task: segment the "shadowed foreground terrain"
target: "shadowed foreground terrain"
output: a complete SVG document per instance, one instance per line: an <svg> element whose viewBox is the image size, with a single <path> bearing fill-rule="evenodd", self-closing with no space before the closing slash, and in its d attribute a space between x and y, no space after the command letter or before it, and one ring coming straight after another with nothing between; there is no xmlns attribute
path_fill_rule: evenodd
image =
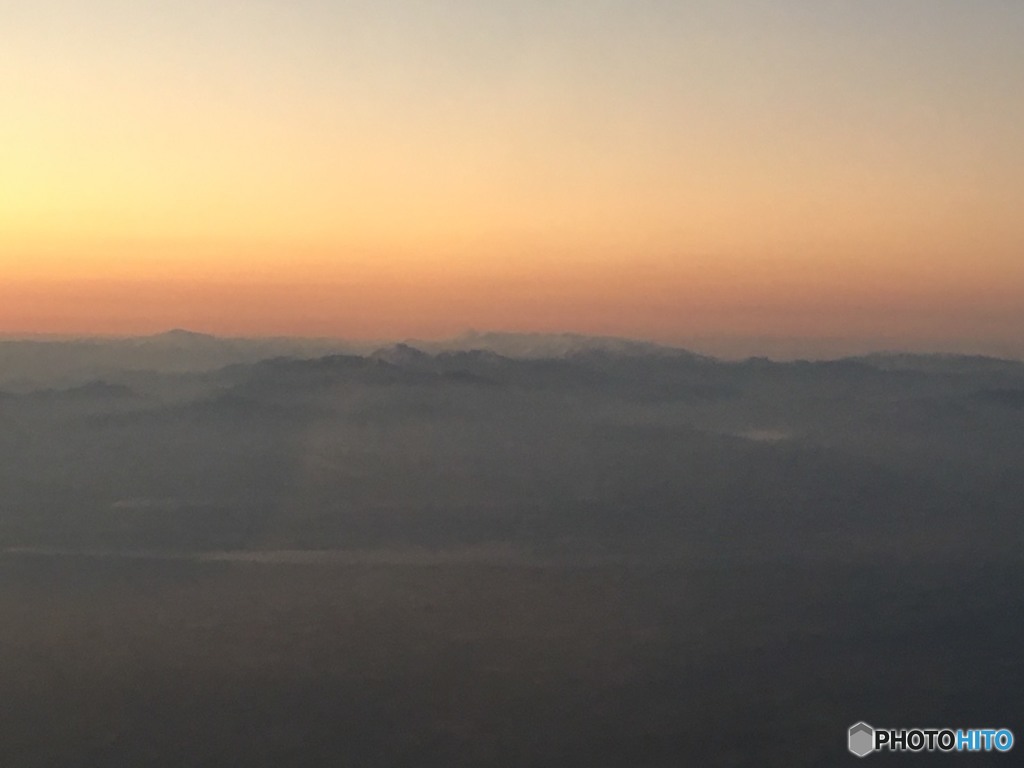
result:
<svg viewBox="0 0 1024 768"><path fill-rule="evenodd" d="M891 726L1009 727L1024 735L1024 626L1021 545L1024 528L1024 364L982 358L879 356L823 363L720 362L661 347L593 345L544 356L505 357L488 350L424 352L400 345L366 356L280 358L215 367L150 370L106 359L102 380L7 369L0 404L0 763L4 766L678 766L830 766L847 761L845 729L856 720ZM930 763L1012 763L1013 756L922 758Z"/></svg>

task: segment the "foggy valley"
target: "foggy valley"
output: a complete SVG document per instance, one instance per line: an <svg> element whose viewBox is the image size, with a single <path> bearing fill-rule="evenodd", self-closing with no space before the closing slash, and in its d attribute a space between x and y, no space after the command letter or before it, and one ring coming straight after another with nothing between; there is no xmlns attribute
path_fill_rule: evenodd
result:
<svg viewBox="0 0 1024 768"><path fill-rule="evenodd" d="M832 766L846 753L844 726L869 717L880 723L1017 722L1024 713L1021 543L1024 515L1024 363L979 356L879 354L828 361L718 360L667 346L585 337L482 334L467 343L360 348L287 340L237 342L177 332L142 340L0 342L0 573L1 763L6 766L333 765Z"/></svg>

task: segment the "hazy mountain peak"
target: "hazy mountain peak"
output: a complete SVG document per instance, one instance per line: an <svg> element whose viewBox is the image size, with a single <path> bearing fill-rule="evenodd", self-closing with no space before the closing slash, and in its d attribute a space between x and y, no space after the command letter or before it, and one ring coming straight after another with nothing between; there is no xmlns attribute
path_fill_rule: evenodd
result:
<svg viewBox="0 0 1024 768"><path fill-rule="evenodd" d="M149 337L154 340L185 341L197 341L201 340L206 341L219 340L219 338L213 335L180 328L175 328Z"/></svg>
<svg viewBox="0 0 1024 768"><path fill-rule="evenodd" d="M652 355L664 355L700 357L686 350L650 342L615 337L595 336L573 333L536 333L480 332L473 330L435 346L441 351L467 351L474 349L489 351L508 358L534 359L539 358L565 358L583 354L600 353L627 356Z"/></svg>
<svg viewBox="0 0 1024 768"><path fill-rule="evenodd" d="M415 347L405 343L399 343L376 350L369 357L399 366L408 365L417 365L425 363L432 359L431 355Z"/></svg>

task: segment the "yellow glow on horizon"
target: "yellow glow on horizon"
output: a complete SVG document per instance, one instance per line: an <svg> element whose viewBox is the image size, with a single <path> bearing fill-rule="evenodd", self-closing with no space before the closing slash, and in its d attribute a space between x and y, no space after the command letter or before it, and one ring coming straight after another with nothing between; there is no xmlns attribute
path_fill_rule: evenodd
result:
<svg viewBox="0 0 1024 768"><path fill-rule="evenodd" d="M1012 25L1021 20L1013 9L930 20L928 45L913 46L900 12L890 21L833 8L808 27L795 3L750 4L750 20L710 3L638 12L628 3L532 10L500 0L479 4L454 0L449 12L400 3L391 11L360 2L329 8L307 3L210 8L196 0L154 9L113 0L55 1L65 15L0 12L12 35L0 58L0 143L0 330L133 331L192 324L218 330L383 336L454 333L469 326L558 330L573 328L674 337L700 332L810 333L879 328L919 335L939 326L964 333L1007 335L1014 300L1024 307L1024 149L1016 131L1024 119ZM966 46L975 57L949 61L938 46ZM327 290L338 292L358 310L330 308Z"/></svg>

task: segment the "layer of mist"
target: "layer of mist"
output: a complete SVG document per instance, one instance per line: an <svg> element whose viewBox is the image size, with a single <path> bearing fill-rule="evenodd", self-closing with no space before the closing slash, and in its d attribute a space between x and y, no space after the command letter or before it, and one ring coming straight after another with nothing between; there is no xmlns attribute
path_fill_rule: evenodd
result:
<svg viewBox="0 0 1024 768"><path fill-rule="evenodd" d="M1024 714L1020 596L1024 581L1024 362L979 356L879 354L825 361L722 360L656 344L575 336L471 335L444 345L391 345L371 350L329 341L227 340L179 331L139 340L2 341L0 352L0 690L5 691L0 737L4 766L364 765L753 766L836 765L851 723L1012 727Z"/></svg>

